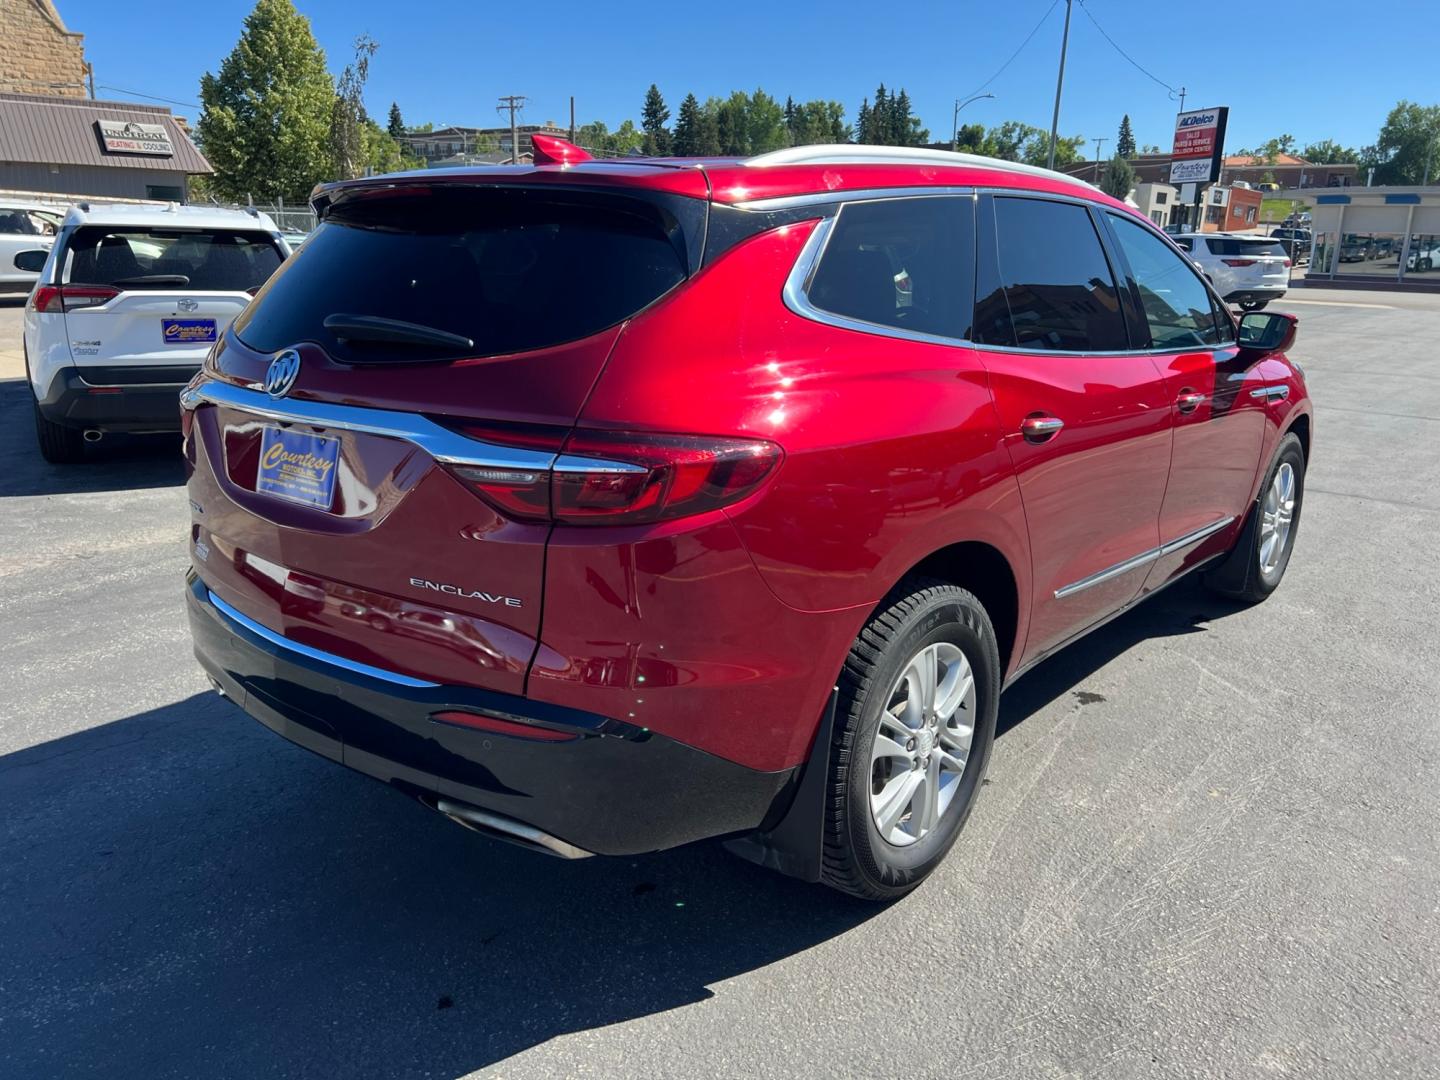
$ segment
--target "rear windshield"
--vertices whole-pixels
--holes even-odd
[[[280,265],[283,258],[271,235],[260,231],[133,229],[83,225],[70,237],[64,282],[114,286],[126,289],[185,289],[191,291],[243,292],[261,286]]]
[[[337,204],[251,307],[233,325],[246,346],[266,353],[302,342],[317,342],[338,360],[351,363],[429,361],[534,350],[587,336],[634,315],[683,281],[688,267],[682,228],[662,203],[596,193],[549,193],[530,189],[420,188],[411,193],[354,198]],[[325,326],[344,317],[394,321],[457,335],[473,344],[366,340],[366,335]]]
[[[1283,245],[1272,239],[1213,238],[1207,238],[1206,242],[1212,254],[1226,256],[1286,255]]]

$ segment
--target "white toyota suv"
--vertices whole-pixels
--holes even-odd
[[[1241,234],[1219,233],[1182,233],[1171,237],[1176,244],[1190,254],[1191,258],[1225,301],[1248,311],[1263,309],[1270,301],[1282,298],[1289,284],[1291,260],[1280,239]]]
[[[107,433],[180,431],[179,392],[198,370],[208,350],[290,252],[272,221],[259,212],[195,207],[116,206],[81,203],[68,212],[49,252],[37,247],[13,256],[15,268],[40,272],[24,315],[24,353],[34,401],[37,437],[42,455],[53,463],[80,461],[85,442],[97,442]]]

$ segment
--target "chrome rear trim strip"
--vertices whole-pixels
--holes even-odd
[[[290,423],[301,423],[324,429],[360,432],[407,441],[441,462],[489,467],[543,471],[550,469],[555,460],[555,454],[472,440],[418,414],[277,397],[210,378],[181,393],[181,407],[192,409],[203,403],[231,408],[267,419]]]
[[[1152,563],[1162,557],[1175,553],[1193,545],[1223,529],[1235,520],[1233,516],[1228,516],[1167,542],[1162,545],[1107,568],[1055,591],[1055,599],[1062,599],[1103,583]]]
[[[441,685],[346,659],[337,655],[297,643],[267,628],[244,615],[207,590],[206,594],[210,603],[221,615],[250,633],[283,649],[311,659],[338,667],[351,672],[394,684],[414,688],[432,688]]]

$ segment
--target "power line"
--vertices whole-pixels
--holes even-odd
[[[1087,17],[1110,45],[1125,59],[1134,67],[1153,81],[1167,90],[1173,98],[1181,92],[1160,79],[1141,65],[1120,47],[1089,11],[1085,0],[1080,0],[1081,7]]]
[[[97,88],[136,97],[163,102],[201,110],[204,107],[196,103],[183,101],[132,91],[122,88],[101,84]]]
[[[970,97],[989,86],[1007,69],[1034,37],[1058,4],[1059,0],[1052,0],[1052,3],[1022,42],[998,70],[972,92],[962,96]]]

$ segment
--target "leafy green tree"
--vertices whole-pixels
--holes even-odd
[[[986,138],[986,130],[984,125],[979,123],[960,126],[957,131],[954,144],[955,149],[962,152],[977,154],[989,154]]]
[[[392,102],[389,113],[387,128],[387,133],[394,139],[398,139],[407,133],[398,103]]]
[[[722,155],[722,147],[719,126],[718,109],[712,107],[708,103],[700,108],[697,141],[697,155],[710,157]]]
[[[796,106],[796,116],[792,137],[792,145],[805,145],[843,143],[850,141],[851,133],[844,121],[844,108],[839,102],[817,99]]]
[[[1331,138],[1308,144],[1300,151],[1300,156],[1309,162],[1317,164],[1358,164],[1360,160],[1360,153],[1352,148],[1343,147]]]
[[[266,202],[279,197],[298,202],[305,200],[316,183],[331,177],[333,160],[329,137],[335,93],[324,55],[316,43],[308,20],[297,12],[290,0],[259,0],[243,25],[241,37],[216,74],[207,73],[201,78],[200,97],[202,108],[196,130],[215,172],[213,188],[221,198],[238,201],[250,196]]]
[[[338,83],[332,110],[330,141],[335,173],[339,178],[350,179],[362,175],[369,166],[369,149],[365,128],[369,120],[363,100],[369,64],[379,46],[368,34],[363,34],[354,41],[355,59],[344,70]]]
[[[1100,184],[1101,190],[1117,199],[1124,200],[1136,185],[1136,172],[1128,160],[1117,152],[1107,165]]]
[[[745,123],[750,154],[759,154],[782,148],[789,144],[783,108],[776,100],[758,87],[749,97],[745,113]]]
[[[1127,160],[1136,155],[1136,144],[1131,125],[1130,117],[1126,113],[1122,118],[1117,137],[1116,150],[1116,155]]]
[[[720,145],[720,152],[725,155],[748,156],[748,135],[745,122],[745,94],[738,92],[729,99],[716,104],[715,111],[717,122],[717,138]],[[742,99],[738,104],[735,100],[736,96]]]
[[[1402,99],[1389,113],[1380,131],[1373,149],[1377,184],[1417,185],[1440,178],[1440,104],[1425,107]]]
[[[672,148],[675,155],[682,157],[691,157],[700,155],[700,142],[702,121],[700,105],[694,94],[690,93],[682,100],[673,134]]]
[[[1152,143],[1153,144],[1144,144],[1140,149],[1140,154],[1158,154],[1162,152],[1160,146]]]
[[[642,129],[644,133],[643,152],[648,156],[667,156],[671,151],[671,134],[665,125],[670,116],[669,111],[657,86],[652,83],[646,95],[642,111]]]

